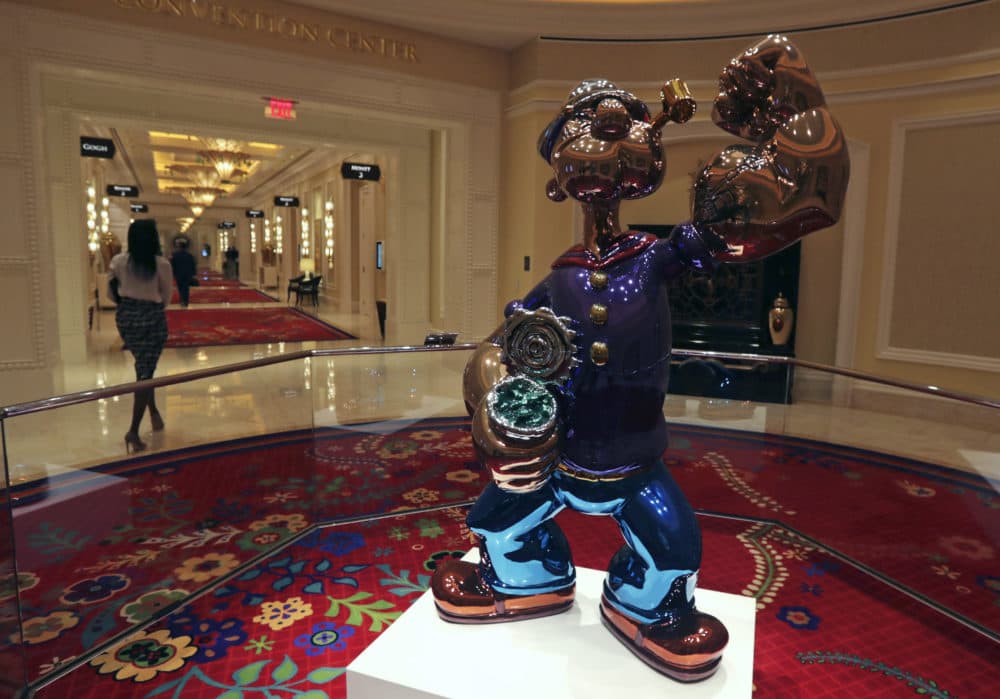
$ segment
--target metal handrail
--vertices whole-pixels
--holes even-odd
[[[39,412],[100,399],[129,394],[139,390],[173,385],[230,373],[319,356],[333,356],[467,350],[475,349],[478,345],[473,343],[445,346],[420,346],[358,347],[304,350],[201,369],[174,375],[100,388],[16,404],[0,409],[0,419]]]
[[[986,397],[943,389],[937,386],[920,384],[869,374],[851,369],[818,363],[783,355],[744,354],[701,350],[673,349],[672,354],[676,356],[683,356],[707,359],[729,359],[774,364],[789,364],[796,367],[814,370],[885,385],[990,408],[1000,409],[1000,401]]]
[[[148,388],[157,388],[307,358],[320,357],[475,350],[477,342],[442,346],[411,346],[324,348],[298,351],[196,370],[164,377],[100,388],[15,404],[0,409],[0,420],[14,417],[131,393]],[[942,389],[938,387],[881,377],[850,369],[817,363],[788,356],[684,349],[674,348],[673,356],[715,360],[732,360],[794,366],[876,383],[999,410],[1000,400]]]

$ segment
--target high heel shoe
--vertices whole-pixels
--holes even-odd
[[[158,413],[150,413],[150,418],[152,430],[156,432],[163,430],[165,425],[162,416]]]
[[[146,443],[142,442],[137,434],[129,431],[124,437],[127,454],[132,453],[136,453],[144,451],[147,447]]]

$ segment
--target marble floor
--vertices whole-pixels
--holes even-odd
[[[464,414],[460,379],[469,351],[319,357],[291,361],[174,385],[157,390],[156,401],[166,421],[165,431],[153,433],[147,421],[141,435],[154,452],[280,431],[338,425],[363,425],[377,420],[402,425],[427,417]],[[913,458],[1000,479],[1000,411],[972,406],[849,380],[814,374],[796,384],[798,396],[790,406],[670,395],[664,408],[668,421],[815,439]],[[125,457],[123,438],[130,416],[131,396],[127,394],[6,420],[4,427],[6,459],[14,484]],[[418,344],[423,337],[381,339],[375,319],[336,312],[325,298],[314,312],[319,318],[356,335],[358,339],[333,342],[299,342],[195,348],[166,349],[159,363],[157,377],[316,348]],[[132,355],[122,351],[111,311],[103,311],[89,336],[87,361],[58,367],[58,382],[66,393],[126,383],[133,378]]]

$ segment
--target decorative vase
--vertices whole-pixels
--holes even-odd
[[[770,336],[774,346],[783,346],[787,344],[791,334],[794,322],[794,312],[791,308],[787,299],[779,292],[768,315]]]

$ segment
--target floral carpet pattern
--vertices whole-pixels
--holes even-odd
[[[384,426],[291,433],[146,457],[50,482],[53,506],[28,513],[17,522],[21,593],[25,616],[25,649],[33,681],[78,659],[81,666],[39,691],[39,697],[343,697],[345,667],[425,590],[435,565],[470,548],[462,503],[478,494],[487,479],[474,459],[466,419],[429,420],[390,431]],[[728,512],[748,519],[701,515],[705,555],[699,586],[754,597],[758,608],[755,673],[757,697],[994,696],[1000,645],[817,548],[812,536],[953,609],[996,635],[1000,594],[995,534],[1000,516],[991,484],[974,476],[912,461],[796,439],[684,427],[674,429],[668,464],[695,507],[704,512]],[[559,516],[578,565],[603,569],[622,541],[612,520],[565,513]],[[84,531],[67,492],[109,510],[120,497],[119,522],[112,516]],[[82,661],[112,635],[155,618],[155,623]],[[310,525],[332,521],[339,525],[309,530]],[[893,517],[913,511],[901,524]]]
[[[193,304],[240,303],[253,303],[278,302],[276,299],[259,290],[240,286],[204,286],[190,288],[189,302]],[[179,294],[175,288],[170,304],[180,304]]]
[[[353,339],[355,336],[296,309],[282,306],[275,308],[171,309],[166,310],[169,333],[166,347],[192,347],[218,345],[253,344],[298,341],[321,341]]]

